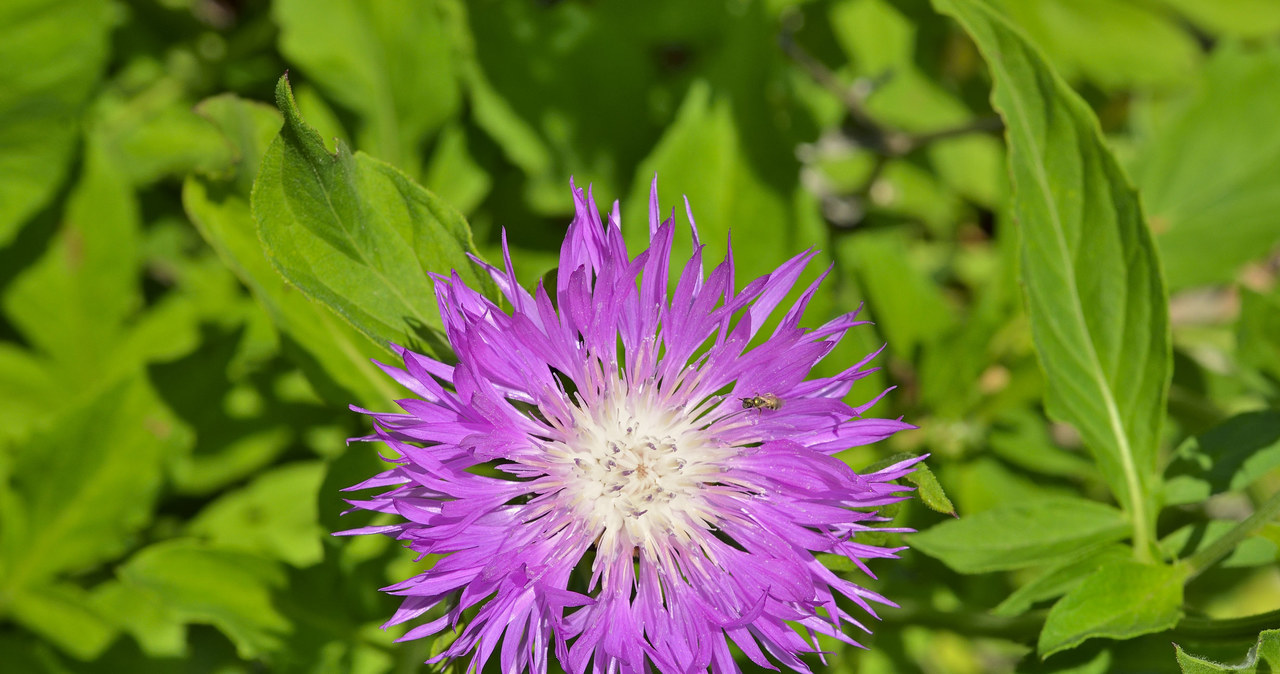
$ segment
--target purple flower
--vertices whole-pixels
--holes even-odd
[[[857,321],[855,311],[812,330],[799,327],[800,316],[823,278],[808,287],[768,337],[750,344],[816,253],[808,250],[736,292],[732,253],[704,279],[696,227],[693,254],[670,289],[667,275],[675,220],[660,221],[655,181],[650,203],[650,248],[631,258],[623,241],[617,202],[605,226],[590,195],[573,188],[577,211],[562,246],[554,296],[541,283],[533,294],[518,285],[504,239],[504,270],[483,264],[512,308],[504,309],[453,277],[434,277],[440,313],[458,363],[452,366],[400,348],[405,368],[382,368],[417,397],[399,401],[404,413],[364,412],[376,420],[374,437],[398,454],[396,467],[350,489],[392,487],[371,499],[350,501],[357,508],[397,515],[403,522],[342,532],[391,534],[422,555],[437,556],[429,570],[383,590],[405,599],[387,626],[424,618],[402,640],[421,638],[452,629],[457,637],[434,661],[471,654],[475,672],[497,652],[503,672],[546,671],[550,647],[567,672],[640,672],[737,671],[729,642],[758,665],[773,668],[769,658],[796,670],[809,671],[797,654],[818,652],[816,632],[856,645],[842,630],[847,623],[868,631],[837,596],[876,616],[870,602],[893,603],[829,571],[814,553],[839,554],[870,575],[864,559],[894,557],[897,551],[859,543],[854,535],[883,520],[872,508],[901,500],[908,488],[890,482],[910,472],[915,459],[859,476],[833,454],[883,439],[910,424],[861,416],[879,397],[855,408],[842,401],[875,353],[833,377],[806,379],[811,369]]]

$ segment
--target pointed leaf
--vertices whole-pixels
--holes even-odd
[[[1037,650],[1042,657],[1076,646],[1088,639],[1098,637],[1125,639],[1172,628],[1182,616],[1183,584],[1187,574],[1183,567],[1141,564],[1127,559],[1105,565],[1070,592],[1051,609],[1039,638]]]
[[[354,154],[341,142],[335,155],[327,152],[318,134],[304,123],[298,113],[286,77],[277,86],[277,102],[285,116],[285,125],[264,156],[251,203],[259,232],[273,265],[292,283],[309,296],[329,306],[384,348],[390,341],[444,358],[449,353],[439,333],[441,323],[429,273],[448,274],[455,271],[467,285],[485,291],[491,286],[465,254],[474,251],[469,229],[462,216],[397,170],[362,153]]]
[[[983,52],[995,83],[993,103],[1006,121],[1015,209],[1022,237],[1022,272],[1038,354],[1047,377],[1047,406],[1050,415],[1077,427],[1116,496],[1132,518],[1140,554],[1145,556],[1155,515],[1156,451],[1164,416],[1171,361],[1167,303],[1156,252],[1136,195],[1104,143],[1090,107],[1063,82],[1023,36],[986,4],[972,0],[935,0],[936,7],[958,19]]]

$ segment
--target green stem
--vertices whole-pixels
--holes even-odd
[[[1232,552],[1240,542],[1254,533],[1280,513],[1280,491],[1278,491],[1259,507],[1251,516],[1237,524],[1224,535],[1216,539],[1183,561],[1188,570],[1187,582],[1189,582]]]

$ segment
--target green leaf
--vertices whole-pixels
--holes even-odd
[[[1185,558],[1209,545],[1240,523],[1230,520],[1213,520],[1206,523],[1189,524],[1178,529],[1161,539],[1159,545],[1168,557],[1175,559]],[[1219,565],[1224,568],[1243,568],[1273,564],[1280,559],[1280,547],[1274,542],[1262,536],[1252,536],[1240,542],[1229,555]]]
[[[918,487],[918,496],[925,505],[934,511],[955,517],[957,516],[955,507],[947,496],[936,476],[925,463],[919,463],[905,478]]]
[[[426,188],[457,208],[461,213],[468,213],[474,210],[489,191],[492,182],[488,173],[478,164],[469,152],[467,133],[462,125],[454,123],[446,126],[440,134],[436,148],[424,173],[423,183]]]
[[[650,188],[655,175],[660,176],[658,187],[663,219],[675,212],[678,224],[686,221],[682,197],[687,197],[698,227],[701,242],[705,244],[703,259],[706,266],[717,264],[725,256],[730,229],[733,235],[735,269],[738,286],[770,271],[805,245],[799,241],[784,197],[763,181],[752,169],[735,120],[732,100],[725,96],[717,96],[704,80],[693,83],[674,120],[651,154],[639,166],[629,197],[623,201],[623,231],[631,250],[639,250],[648,245],[648,211]],[[676,236],[671,260],[688,260],[692,255],[692,242],[683,236]],[[681,264],[672,264],[671,274],[678,275]]]
[[[89,606],[89,598],[84,590],[72,584],[60,583],[20,588],[8,598],[9,609],[14,620],[77,659],[87,661],[97,658],[116,638],[118,630],[109,616]]]
[[[1072,498],[1046,498],[1030,502],[1014,503],[942,523],[907,538],[909,545],[939,559],[960,573],[978,573],[1031,566],[1057,561],[1064,555],[1083,552],[1092,547],[1123,539],[1129,533],[1122,513],[1114,508],[1094,501]]]
[[[1174,643],[1177,661],[1183,674],[1227,674],[1231,673],[1252,674],[1257,671],[1258,665],[1264,663],[1269,666],[1270,671],[1280,671],[1280,630],[1267,630],[1260,633],[1256,644],[1248,652],[1239,664],[1223,664],[1189,654],[1179,645]]]
[[[299,118],[286,78],[281,79],[277,88],[277,103],[285,115],[285,125],[263,158],[252,199],[252,210],[271,262],[291,282],[311,298],[323,302],[391,353],[389,341],[443,358],[450,354],[439,333],[441,323],[428,273],[448,274],[453,269],[468,286],[487,292],[492,284],[465,255],[474,250],[467,224],[457,212],[392,167],[361,153],[354,154],[340,141],[336,156],[327,153],[317,133]]]
[[[188,653],[186,625],[165,605],[163,599],[150,590],[112,579],[95,588],[88,603],[100,614],[111,616],[112,620],[136,640],[144,653],[154,658],[171,657],[183,657]]]
[[[1132,552],[1126,545],[1112,544],[1093,550],[1081,557],[1069,557],[1051,564],[1039,575],[1017,589],[991,610],[994,615],[1005,616],[1016,616],[1026,612],[1034,603],[1061,596],[1068,592],[1105,563],[1131,558]]]
[[[416,176],[421,165],[420,144],[457,111],[461,98],[453,57],[453,34],[445,31],[445,14],[454,10],[445,2],[386,3],[357,0],[284,0],[272,4],[273,13],[281,28],[280,49],[290,61],[297,64],[328,97],[359,115],[363,122],[358,133],[358,146]]]
[[[11,474],[16,503],[0,512],[3,535],[0,546],[0,587],[13,591],[66,572],[86,569],[123,553],[133,541],[134,534],[150,521],[152,505],[161,482],[162,461],[168,454],[178,451],[187,439],[175,426],[175,421],[142,380],[136,377],[110,388],[82,407],[69,410],[43,431],[34,434],[18,447]]]
[[[1193,73],[1199,59],[1200,51],[1193,37],[1168,17],[1139,3],[1110,0],[1041,0],[1037,2],[1024,2],[1020,0],[999,0],[997,5],[1041,47],[1064,76],[1072,79],[1082,76],[1107,89],[1119,89],[1131,87],[1155,88],[1176,86]]]
[[[327,534],[318,526],[317,493],[324,477],[324,464],[319,461],[291,464],[263,473],[245,488],[225,494],[197,514],[188,525],[187,533],[205,540],[223,549],[255,552],[267,557],[281,560],[298,567],[308,566],[319,561],[323,554],[320,540]]]
[[[1253,292],[1247,289],[1241,289],[1241,305],[1239,322],[1237,328],[1237,358],[1241,364],[1263,372],[1276,382],[1280,382],[1280,301],[1276,297]]]
[[[1194,23],[1218,34],[1243,38],[1264,38],[1280,32],[1280,6],[1270,0],[1233,0],[1229,3],[1218,0],[1162,0],[1163,3],[1173,8]]]
[[[51,357],[59,366],[59,374],[80,381],[102,378],[123,335],[124,320],[136,312],[142,300],[138,279],[140,217],[138,205],[126,177],[113,165],[92,137],[81,177],[66,203],[60,230],[45,254],[15,279],[2,297],[6,315],[36,349]]]
[[[317,389],[332,402],[340,404],[355,402],[385,410],[399,395],[399,389],[370,359],[386,356],[386,350],[324,306],[303,296],[273,269],[261,246],[250,209],[250,190],[261,157],[281,126],[280,113],[265,105],[229,96],[219,96],[202,102],[196,110],[211,120],[224,134],[240,159],[229,175],[189,176],[183,186],[183,203],[189,217],[204,238],[250,290],[278,328],[300,349],[285,351],[296,358]]]
[[[1264,256],[1275,243],[1280,221],[1280,192],[1275,191],[1275,175],[1280,172],[1280,132],[1267,111],[1280,107],[1280,92],[1271,84],[1280,79],[1280,46],[1247,48],[1225,43],[1216,50],[1190,95],[1173,106],[1139,146],[1132,168],[1159,245],[1169,287],[1172,291],[1195,285],[1231,280],[1244,263]]]
[[[1022,269],[1037,351],[1047,378],[1047,409],[1053,418],[1071,423],[1079,430],[1117,498],[1131,516],[1138,555],[1147,556],[1155,514],[1156,460],[1171,367],[1167,303],[1156,253],[1136,196],[1102,139],[1092,111],[1052,70],[1026,40],[987,5],[969,0],[935,0],[935,5],[961,22],[985,56],[995,82],[993,102],[1006,121],[1015,210],[1022,237]]]
[[[112,4],[96,0],[6,0],[0,7],[0,62],[7,66],[0,70],[0,167],[0,248],[10,241],[19,226],[46,203],[62,181],[75,151],[83,106],[96,85],[109,54],[109,37],[114,15]]]
[[[212,624],[235,643],[241,658],[256,658],[278,647],[283,634],[290,631],[290,624],[277,610],[272,600],[272,590],[283,585],[285,576],[277,564],[248,553],[221,549],[187,540],[177,539],[149,546],[133,556],[117,571],[125,583],[153,592],[161,599],[165,607],[185,622]]]
[[[1183,584],[1186,572],[1181,567],[1148,565],[1128,560],[1112,562],[1101,567],[1052,607],[1038,641],[1037,650],[1042,657],[1076,646],[1088,639],[1098,637],[1125,639],[1172,628],[1182,616]]]
[[[1183,485],[1183,489],[1193,489],[1194,495],[1206,500],[1211,495],[1229,491],[1242,491],[1280,465],[1280,411],[1262,410],[1237,415],[1204,433],[1189,439],[1178,448],[1168,470],[1171,483],[1190,482],[1194,487]]]

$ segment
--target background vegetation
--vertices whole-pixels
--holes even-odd
[[[631,243],[643,242],[647,187],[656,172],[665,206],[687,194],[713,261],[732,230],[740,285],[811,245],[835,271],[807,313],[811,326],[864,303],[876,326],[857,329],[825,366],[835,371],[887,343],[880,370],[854,392],[859,403],[896,384],[873,413],[905,417],[922,428],[844,457],[858,469],[900,452],[925,452],[959,519],[910,503],[895,513],[914,533],[900,562],[875,564],[874,588],[904,604],[884,611],[865,652],[836,649],[828,668],[843,672],[1264,671],[1280,667],[1280,498],[1280,247],[1280,5],[1268,0],[872,0],[663,2],[491,0],[5,0],[0,8],[0,660],[12,672],[413,672],[438,647],[378,630],[396,603],[374,590],[414,572],[412,556],[387,539],[328,537],[366,520],[341,519],[339,490],[379,470],[375,449],[343,442],[368,430],[348,404],[391,410],[400,391],[369,363],[392,337],[433,350],[434,302],[421,270],[470,272],[460,253],[469,246],[493,261],[505,226],[523,283],[549,272],[571,209],[569,175],[605,204],[619,198]],[[283,135],[273,89],[287,69],[297,107]],[[316,150],[310,127],[363,153],[339,153],[345,175]],[[334,225],[307,195],[343,194]],[[326,254],[351,244],[378,253],[361,264]],[[418,182],[448,206],[396,212],[397,199],[431,204]],[[363,239],[334,228],[352,218],[368,225]],[[406,294],[388,301],[386,277]]]

